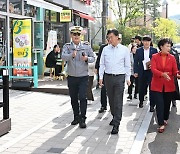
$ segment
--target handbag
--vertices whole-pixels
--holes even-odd
[[[173,93],[173,95],[172,100],[180,100],[180,93],[179,86],[177,78],[174,78],[175,90]]]

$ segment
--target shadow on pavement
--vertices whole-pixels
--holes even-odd
[[[154,114],[149,128],[147,137],[142,150],[141,154],[179,154],[180,152],[179,147],[178,149],[178,144],[180,141],[180,136],[179,132],[180,124],[180,115],[177,114],[177,108],[173,107],[171,109],[169,120],[164,133],[158,133],[157,130],[158,124],[157,126],[156,114]]]
[[[49,122],[48,131],[48,132],[44,134],[44,138],[48,139],[42,144],[34,151],[32,153],[34,154],[45,153],[49,154],[50,153],[77,154],[84,154],[86,153],[91,154],[96,154],[105,153],[109,151],[110,153],[119,154],[123,153],[123,151],[120,146],[119,147],[117,143],[119,139],[118,135],[111,135],[110,132],[112,130],[112,126],[109,126],[109,122],[110,122],[112,118],[111,114],[107,111],[103,113],[99,114],[97,108],[98,110],[99,103],[95,103],[93,106],[89,105],[88,108],[87,123],[87,127],[88,128],[84,129],[79,128],[79,125],[72,126],[70,124],[73,119],[73,115],[71,110],[70,112],[64,114],[60,117],[55,118],[50,124]],[[52,137],[48,136],[49,132],[55,135]]]

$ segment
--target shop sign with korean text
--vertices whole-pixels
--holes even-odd
[[[32,65],[31,58],[31,54],[32,38],[32,20],[30,19],[25,19],[19,20],[19,19],[17,20],[13,20],[13,65],[15,66],[24,67],[28,66],[29,67]],[[16,76],[30,76],[32,75],[32,71],[30,68],[16,68],[18,69],[13,69],[13,75]]]
[[[60,13],[60,22],[71,22],[72,20],[72,10],[62,10]]]

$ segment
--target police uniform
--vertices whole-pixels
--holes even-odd
[[[62,59],[67,62],[67,71],[68,77],[67,77],[69,92],[71,99],[71,103],[73,111],[74,117],[74,119],[71,124],[74,125],[79,124],[81,128],[85,128],[86,126],[85,122],[86,116],[87,104],[86,93],[87,95],[88,77],[88,63],[91,63],[95,61],[95,55],[93,51],[88,42],[81,42],[80,40],[79,44],[75,44],[73,41],[69,43],[67,43],[63,46],[62,53]],[[78,26],[74,26],[70,28],[70,33],[78,33],[80,34],[82,30],[82,27]],[[82,57],[83,56],[87,56],[88,60],[83,62]],[[75,57],[73,57],[73,53],[74,51],[78,51]],[[77,101],[80,100],[80,103]]]

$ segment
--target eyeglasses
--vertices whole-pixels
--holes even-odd
[[[72,33],[74,37],[75,36],[80,36],[82,34],[78,33]]]

